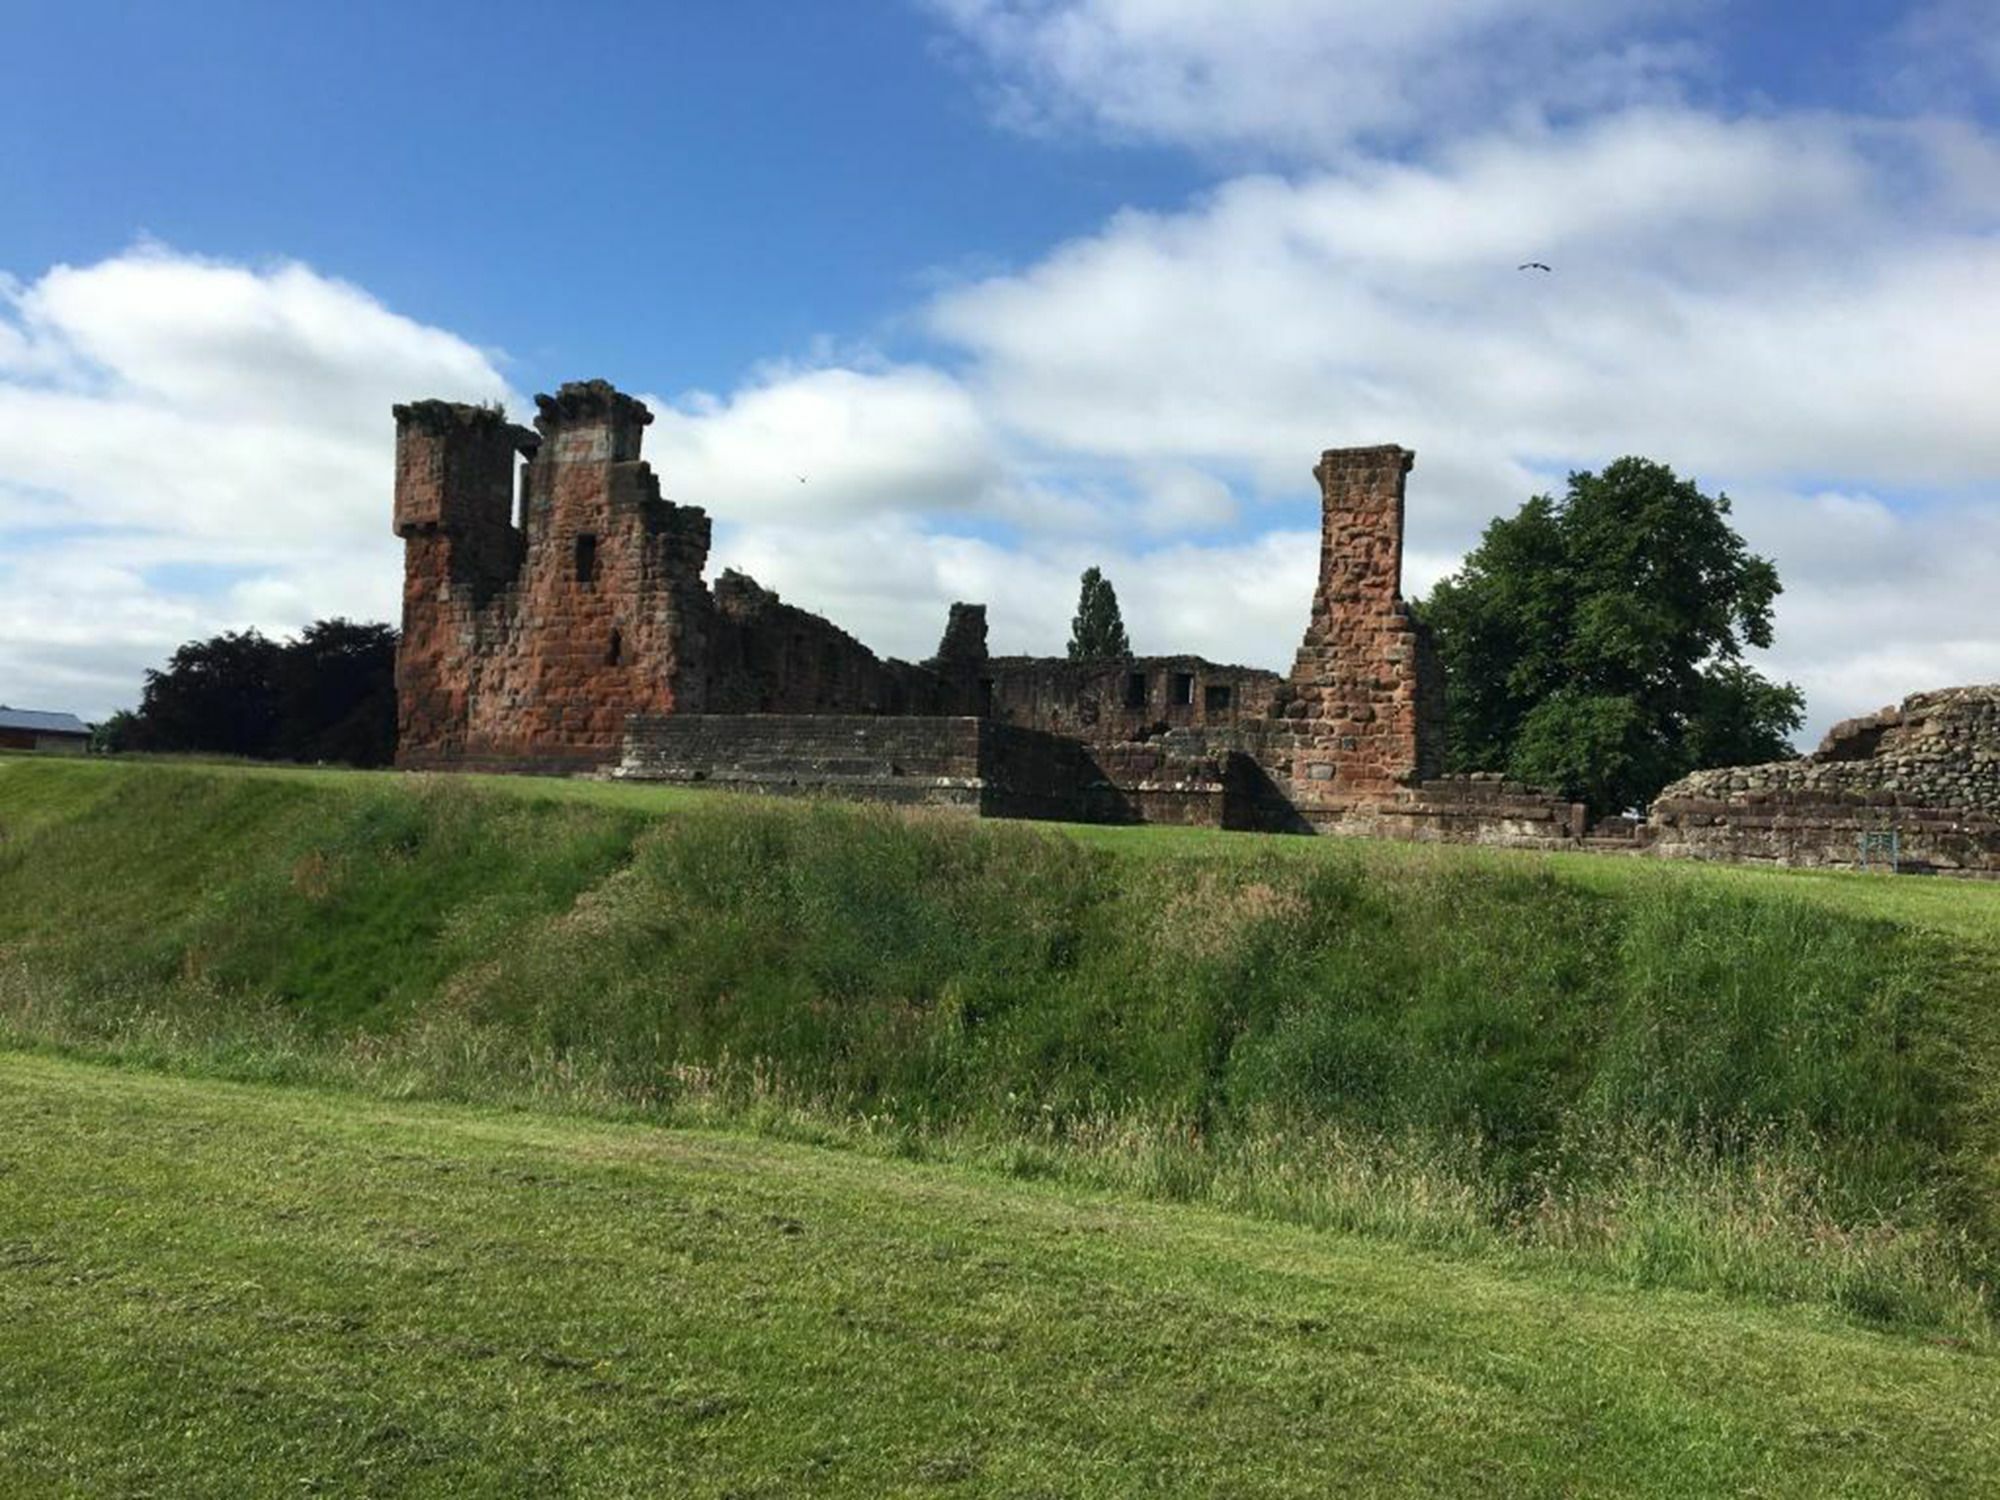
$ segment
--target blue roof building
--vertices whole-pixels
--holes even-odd
[[[91,727],[71,713],[17,709],[0,704],[0,749],[80,753],[87,747],[91,733]]]

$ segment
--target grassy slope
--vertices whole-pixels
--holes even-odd
[[[1350,1489],[1379,1495],[1972,1495],[1997,1492],[2000,1386],[1991,1354],[1854,1328],[1825,1315],[1528,1277],[1362,1240],[978,1174],[723,1136],[154,1076],[18,1055],[0,1058],[0,1493],[94,1495],[673,1493],[691,1495],[1293,1495]]]
[[[918,1155],[948,1155],[1478,1254],[1526,1250],[1627,1281],[1831,1303],[1876,1320],[1986,1335],[2000,1222],[2000,1111],[1995,1111],[2000,888],[1152,830],[1042,831],[595,784],[0,758],[0,1042],[226,1075],[762,1127]]]

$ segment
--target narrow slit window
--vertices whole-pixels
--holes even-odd
[[[622,661],[622,632],[614,627],[610,634],[607,656],[607,664],[614,666],[620,665]]]
[[[577,536],[575,543],[575,576],[578,583],[587,585],[594,582],[597,562],[597,537],[593,534],[584,533]]]

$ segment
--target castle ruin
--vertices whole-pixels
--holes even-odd
[[[1313,470],[1322,498],[1320,566],[1304,636],[1289,675],[1176,654],[1091,663],[989,654],[983,605],[953,604],[936,655],[920,664],[881,658],[848,634],[733,570],[705,583],[712,527],[704,509],[668,501],[640,450],[648,408],[599,380],[538,397],[534,428],[512,425],[498,409],[429,400],[398,406],[394,518],[406,550],[399,698],[399,766],[612,775],[767,792],[817,792],[1010,816],[1333,832],[1558,848],[1585,843],[1584,808],[1491,775],[1442,777],[1444,681],[1427,635],[1401,596],[1405,486],[1415,455],[1395,445],[1326,450]],[[1706,857],[1854,864],[1858,804],[1875,824],[1895,809],[1931,868],[2000,870],[2000,805],[1915,806],[1887,773],[1796,774],[1760,767],[1754,773],[1703,773],[1662,794],[1660,815],[1616,846]],[[1974,741],[1955,749],[2000,776],[2000,710],[1959,713]],[[1886,726],[1866,748],[1904,733]]]

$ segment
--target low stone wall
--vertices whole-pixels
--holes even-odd
[[[1567,802],[1492,772],[1429,779],[1380,802],[1314,820],[1315,826],[1329,832],[1420,842],[1464,843],[1537,850],[1574,849],[1586,833],[1587,811],[1583,804]]]
[[[1246,827],[1239,805],[1242,797],[1241,778],[1234,752],[1214,752],[1199,744],[1175,745],[1173,735],[1156,740],[1094,747],[1091,751],[1108,803],[1108,815],[1100,820],[1207,827]]]
[[[682,714],[632,717],[616,776],[772,794],[822,794],[909,805],[945,806],[987,816],[1109,823],[1157,822],[1198,826],[1233,826],[1231,800],[1242,784],[1229,755],[1150,742],[1093,748],[1059,735],[968,717]]]
[[[614,773],[619,778],[705,785],[748,792],[785,795],[822,793],[878,801],[980,811],[985,786],[981,771],[981,721],[973,718],[815,715],[672,715],[635,715],[628,721],[623,754]]]
[[[1937,873],[2000,875],[2000,684],[1919,693],[1888,709],[1837,725],[1813,755],[1792,761],[1698,772],[1666,788],[1656,800],[1642,838],[1654,852],[1667,856],[1833,868],[1888,867]]]
[[[1676,795],[1658,802],[1644,834],[1650,850],[1663,856],[1808,868],[1893,868],[1903,872],[2000,876],[2000,821],[1980,813],[1900,803],[1894,794],[1833,796],[1807,789],[1764,789],[1734,793],[1725,799],[1703,798],[1676,787]]]

